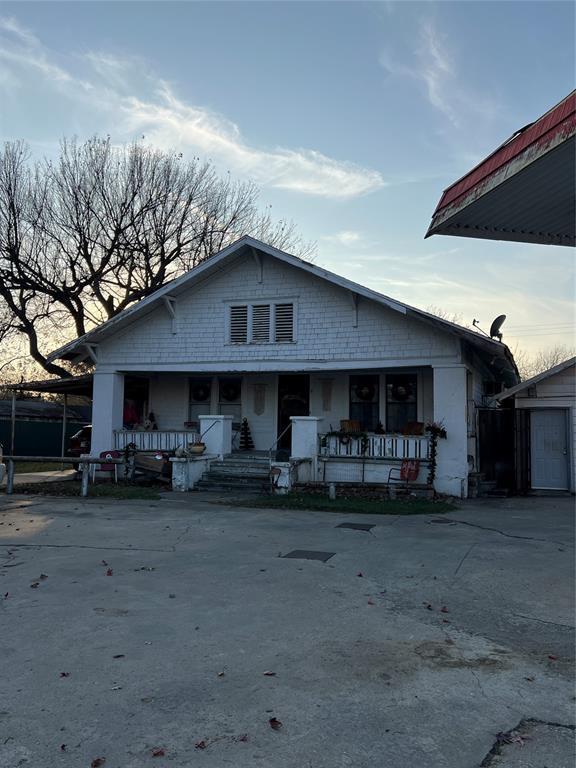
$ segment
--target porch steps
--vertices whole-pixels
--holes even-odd
[[[214,462],[196,485],[197,491],[222,492],[261,493],[269,484],[269,477],[270,465],[268,457],[264,455],[235,453],[224,458],[223,462]]]

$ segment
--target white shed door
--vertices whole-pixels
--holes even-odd
[[[531,411],[530,421],[531,427],[531,488],[536,489],[547,489],[564,490],[569,488],[568,474],[567,419],[565,410],[542,409]]]

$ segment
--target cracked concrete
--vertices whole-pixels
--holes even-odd
[[[160,502],[0,497],[0,653],[3,661],[0,690],[0,766],[78,768],[105,756],[105,768],[260,766],[279,768],[371,768],[375,766],[457,768],[530,766],[562,768],[572,756],[574,702],[574,540],[572,499],[523,499],[465,503],[452,514],[402,517],[254,510],[215,504],[199,494],[168,495]],[[528,739],[495,744],[498,734],[513,731],[520,721],[556,724],[563,729],[534,728]],[[327,563],[280,557],[295,548],[336,552]],[[335,527],[342,522],[376,524],[370,533]],[[269,727],[271,716],[283,722],[280,731]],[[163,759],[151,756],[157,747],[166,750]],[[548,762],[536,761],[546,751]]]

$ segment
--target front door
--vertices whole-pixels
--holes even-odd
[[[306,374],[289,375],[278,375],[278,434],[279,439],[278,447],[282,449],[291,449],[291,430],[287,430],[291,416],[309,416],[310,386],[310,377]]]
[[[553,409],[531,410],[530,422],[531,426],[531,488],[538,489],[566,490],[569,488],[568,469],[567,422],[566,411]]]

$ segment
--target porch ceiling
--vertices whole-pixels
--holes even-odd
[[[576,91],[534,122],[520,130],[478,165],[445,190],[432,218],[432,222],[426,236],[438,234],[533,243],[573,246],[576,241],[576,216],[574,191],[576,184]]]
[[[537,160],[519,169],[514,175],[491,188],[486,184],[486,191],[473,190],[459,202],[436,214],[427,235],[440,234],[483,239],[504,240],[534,243],[573,246],[576,241],[575,232],[576,212],[574,189],[576,185],[575,160],[576,138],[573,136],[563,144]]]

